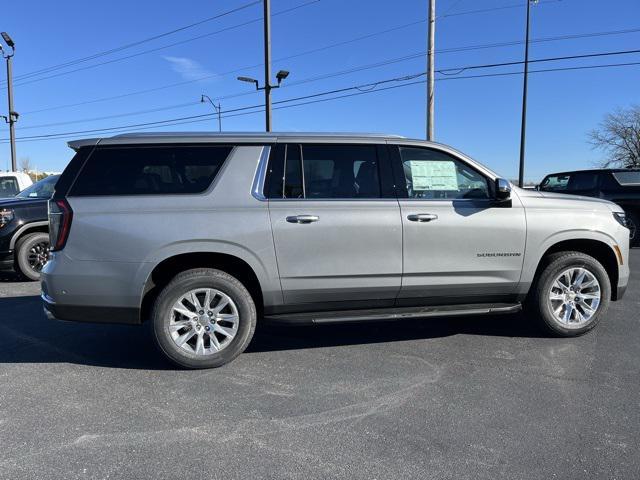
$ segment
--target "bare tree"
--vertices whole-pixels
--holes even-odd
[[[602,150],[606,156],[600,163],[602,167],[616,167],[635,168],[640,167],[640,105],[633,105],[626,109],[618,108],[612,113],[607,114],[598,128],[588,133],[590,143],[597,149]]]
[[[22,157],[20,160],[20,167],[23,172],[27,173],[31,171],[31,164],[30,157]]]

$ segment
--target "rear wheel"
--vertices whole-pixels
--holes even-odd
[[[19,240],[16,246],[16,270],[24,277],[30,280],[35,281],[39,280],[41,271],[45,264],[48,260],[50,251],[49,234],[42,232],[38,232],[27,235]]]
[[[217,367],[228,363],[245,350],[253,335],[256,323],[256,308],[251,296],[242,283],[227,273],[213,269],[193,269],[178,274],[161,292],[155,302],[152,314],[152,324],[153,336],[158,347],[167,358],[179,366],[192,369]]]
[[[555,335],[569,337],[583,334],[595,327],[607,310],[611,295],[611,287],[609,278],[605,269],[595,258],[580,252],[559,252],[549,256],[532,290],[528,303],[528,313],[541,323],[548,331]]]

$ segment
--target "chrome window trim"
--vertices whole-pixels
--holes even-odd
[[[260,201],[268,201],[267,197],[265,197],[264,192],[265,183],[266,179],[267,167],[270,155],[271,147],[269,144],[262,147],[259,161],[257,166],[252,187],[252,196]]]

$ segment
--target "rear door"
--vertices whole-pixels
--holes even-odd
[[[269,207],[279,270],[285,305],[306,305],[310,309],[392,306],[400,288],[402,269],[402,228],[398,202],[389,183],[392,176],[388,162],[386,146],[366,144],[295,144],[278,145],[272,156],[268,184]]]
[[[391,151],[401,197],[399,201],[403,225],[404,273],[398,305],[477,303],[506,300],[515,290],[520,278],[525,244],[526,227],[524,209],[515,194],[510,202],[498,204],[493,198],[493,180],[464,159],[439,149],[408,146],[392,146]]]

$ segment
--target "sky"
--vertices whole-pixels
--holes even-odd
[[[217,131],[216,116],[184,118],[214,113],[213,105],[199,102],[203,93],[222,105],[224,131],[263,131],[265,114],[256,109],[235,110],[263,103],[262,93],[235,78],[240,75],[254,77],[263,82],[262,4],[248,0],[188,0],[179,3],[154,0],[91,2],[79,0],[13,2],[0,18],[0,30],[9,32],[17,46],[14,60],[15,110],[21,114],[16,125],[18,163],[23,157],[40,170],[61,171],[74,154],[65,143],[73,139],[107,136],[128,131]],[[426,83],[424,75],[405,81],[377,82],[425,73],[427,0],[272,0],[272,71],[289,70],[291,74],[274,93],[273,131],[333,131],[394,133],[414,138],[425,138]],[[435,140],[455,147],[508,178],[517,178],[520,138],[522,75],[482,76],[487,74],[522,72],[522,65],[466,69],[462,67],[521,61],[524,54],[525,0],[436,0],[436,71],[435,104]],[[529,82],[525,180],[537,182],[548,172],[593,167],[604,154],[591,148],[586,135],[608,112],[640,103],[640,65],[530,73]],[[531,8],[531,60],[555,57],[640,49],[640,0],[542,0]],[[530,70],[640,62],[640,53],[533,63]],[[0,169],[7,168],[10,155],[7,126],[0,123]],[[635,29],[639,31],[541,42],[534,40]],[[285,100],[356,86],[361,88],[289,103]],[[0,115],[6,115],[6,75],[0,75]],[[116,51],[61,68],[48,69],[111,50]],[[176,119],[191,123],[139,125]],[[489,48],[455,49],[514,42]],[[307,103],[343,95],[350,96],[328,101]],[[137,43],[172,31],[176,32],[142,43]]]

